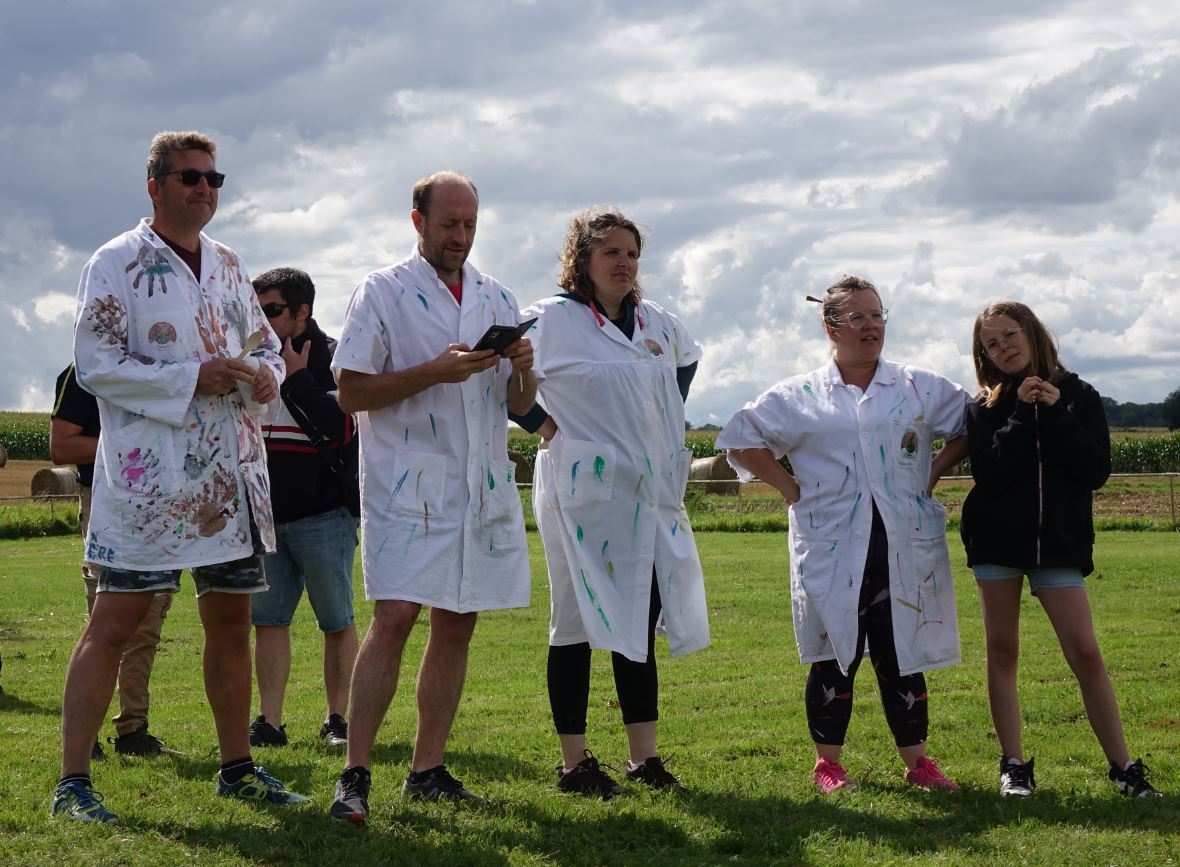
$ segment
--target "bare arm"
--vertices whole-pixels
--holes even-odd
[[[729,456],[743,468],[780,492],[788,506],[796,503],[800,498],[800,490],[797,480],[780,465],[770,450],[765,448],[754,448],[750,449],[730,449]]]
[[[935,486],[941,477],[966,457],[968,453],[968,437],[961,436],[945,442],[943,447],[934,457],[927,492],[928,497],[932,496]]]
[[[50,437],[50,452],[53,463],[58,465],[73,464],[93,464],[96,458],[98,438],[82,435],[82,427],[59,418],[53,418],[51,422]]]
[[[404,370],[386,373],[370,374],[341,368],[338,379],[340,407],[346,412],[357,412],[383,408],[402,401],[438,384],[463,382],[472,375],[488,369],[500,361],[495,350],[471,352],[466,344],[450,344],[436,359]]]

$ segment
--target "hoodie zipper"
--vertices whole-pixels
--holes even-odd
[[[1039,425],[1039,403],[1034,403],[1034,421],[1036,444],[1038,509],[1037,521],[1036,550],[1035,565],[1039,567],[1041,563],[1041,540],[1043,529],[1044,501],[1044,469],[1041,450],[1041,443]]]

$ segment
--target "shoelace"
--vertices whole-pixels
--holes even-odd
[[[255,766],[255,776],[271,787],[280,790],[285,788],[283,784],[276,778],[270,774],[260,766]]]
[[[1149,768],[1140,760],[1133,763],[1122,771],[1123,779],[1129,784],[1136,788],[1149,785],[1146,778]]]
[[[356,798],[367,798],[368,792],[363,790],[367,788],[367,781],[365,775],[359,768],[350,773],[346,771],[341,779],[343,795],[346,800],[350,800]]]

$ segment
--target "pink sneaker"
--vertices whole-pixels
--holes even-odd
[[[957,784],[945,776],[934,760],[924,756],[919,758],[917,767],[906,772],[905,779],[916,786],[927,789],[943,789],[954,791],[958,789]]]
[[[813,773],[813,780],[823,795],[842,789],[852,790],[856,788],[856,783],[849,779],[845,770],[840,763],[821,758],[816,763]]]

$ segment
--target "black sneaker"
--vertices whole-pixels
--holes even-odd
[[[148,727],[146,723],[137,729],[124,735],[120,735],[110,740],[116,753],[123,755],[146,757],[158,756],[171,751],[157,738],[148,732]]]
[[[347,746],[347,723],[343,717],[338,714],[330,714],[327,720],[323,723],[319,732],[319,737],[330,747]]]
[[[368,800],[371,784],[371,773],[367,768],[356,766],[344,770],[340,775],[336,784],[334,800],[330,809],[331,818],[356,824],[362,824],[366,819],[368,811]]]
[[[1025,763],[1010,757],[1000,757],[1000,794],[1005,797],[1010,796],[1028,797],[1032,795],[1036,787],[1034,772],[1035,759],[1031,758]]]
[[[90,752],[90,759],[93,761],[98,761],[105,760],[106,756],[100,742],[96,740]]]
[[[260,715],[249,725],[249,736],[250,745],[255,747],[264,746],[285,746],[289,743],[284,725],[277,728],[267,722],[264,716]]]
[[[626,772],[626,780],[631,781],[639,781],[655,789],[678,790],[683,790],[683,786],[676,777],[667,770],[663,760],[657,756],[653,756]]]
[[[407,776],[403,785],[403,795],[430,801],[444,800],[482,802],[483,799],[467,790],[460,781],[456,779],[446,770],[443,764],[419,773],[410,772]]]
[[[601,765],[589,750],[585,750],[585,759],[569,771],[564,771],[562,765],[558,765],[557,770],[558,777],[557,786],[560,791],[581,794],[588,797],[600,797],[605,801],[619,795],[627,794],[627,789],[620,785],[601,769]]]
[[[1141,759],[1137,759],[1124,769],[1120,769],[1114,762],[1110,763],[1108,774],[1109,779],[1114,781],[1123,795],[1131,797],[1162,797],[1162,793],[1156,790],[1146,779],[1149,769]]]

